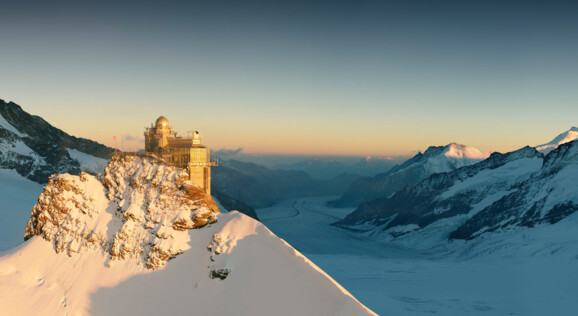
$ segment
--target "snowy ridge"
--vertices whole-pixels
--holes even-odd
[[[426,171],[427,169],[428,176],[435,173],[449,172],[462,167],[472,165],[489,157],[490,153],[480,151],[479,149],[460,144],[452,143],[443,147],[443,150],[438,154],[433,153],[429,155],[424,153],[425,160],[421,164]]]
[[[75,160],[80,164],[80,168],[84,171],[91,173],[96,174],[103,172],[108,163],[108,159],[99,158],[79,151],[75,149],[67,148],[67,151],[71,158]]]
[[[156,163],[152,159],[128,156],[113,158],[101,176],[97,177],[84,173],[78,176],[68,174],[53,176],[38,199],[26,228],[26,239],[39,235],[53,243],[57,252],[65,252],[71,256],[88,248],[100,248],[110,254],[111,260],[134,258],[142,260],[147,268],[156,269],[163,266],[169,260],[186,249],[188,238],[186,230],[202,226],[214,221],[219,210],[211,198],[206,196],[188,180],[188,174],[183,170]]]
[[[562,133],[549,142],[548,143],[537,146],[536,147],[537,150],[546,154],[558,147],[560,145],[567,143],[576,139],[578,139],[578,127],[572,127],[571,129],[563,133]]]
[[[443,154],[444,156],[449,157],[460,158],[464,159],[481,160],[485,159],[489,157],[490,153],[483,152],[476,148],[467,146],[460,144],[452,143],[447,146]]]

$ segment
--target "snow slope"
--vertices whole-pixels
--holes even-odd
[[[210,315],[375,315],[314,264],[258,222],[238,212],[219,214],[215,203],[186,180],[186,171],[163,165],[152,160],[127,156],[113,158],[102,175],[97,177],[84,173],[79,176],[65,175],[52,176],[33,210],[26,231],[27,242],[0,256],[0,311],[7,315],[172,315],[187,314]]]
[[[23,177],[13,170],[0,169],[0,218],[0,251],[6,250],[15,246],[23,242],[24,228],[30,216],[30,211],[38,199],[38,195],[42,192],[42,185],[27,179]]]
[[[202,229],[188,231],[188,249],[174,259],[163,269],[155,271],[147,269],[137,260],[110,262],[108,256],[98,249],[88,249],[77,255],[70,257],[63,253],[56,253],[50,243],[37,237],[0,257],[0,309],[7,315],[79,315],[88,313],[92,315],[181,315],[185,314],[208,315],[372,315],[373,313],[358,302],[345,290],[305,257],[274,235],[260,223],[238,212],[220,214],[218,222]],[[229,271],[226,279],[210,278],[211,271],[225,269]]]
[[[80,168],[84,171],[95,174],[103,172],[105,167],[108,163],[108,159],[99,158],[79,151],[75,149],[66,148],[72,159],[76,160],[80,164]]]
[[[558,147],[560,145],[567,143],[576,139],[578,139],[578,127],[573,127],[567,131],[562,133],[549,142],[541,145],[536,146],[537,150],[546,154]]]

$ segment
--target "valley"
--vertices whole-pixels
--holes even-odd
[[[540,315],[570,315],[574,308],[574,298],[578,293],[575,285],[578,277],[574,272],[578,264],[575,241],[571,239],[578,231],[578,216],[574,215],[559,223],[522,232],[518,231],[489,237],[481,241],[471,242],[453,242],[438,252],[420,251],[398,242],[380,243],[368,236],[330,225],[337,219],[345,217],[353,208],[338,209],[325,206],[333,197],[289,199],[268,208],[257,209],[258,216],[270,230],[296,248],[343,286],[362,303],[380,315]],[[477,251],[468,251],[470,247]]]

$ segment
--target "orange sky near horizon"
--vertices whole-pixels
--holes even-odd
[[[407,126],[391,122],[387,125],[379,125],[375,119],[368,118],[367,122],[357,121],[348,127],[321,119],[317,122],[314,118],[305,119],[295,125],[291,120],[254,123],[230,118],[226,120],[194,114],[196,110],[190,106],[191,115],[178,115],[178,109],[166,108],[160,111],[149,107],[142,111],[135,111],[135,108],[118,109],[110,108],[110,115],[105,115],[106,119],[93,119],[109,112],[101,107],[72,108],[55,111],[46,107],[38,108],[22,105],[25,110],[42,117],[55,126],[74,136],[92,139],[111,147],[115,146],[113,136],[117,136],[116,146],[133,152],[144,147],[144,130],[161,114],[167,117],[173,129],[181,135],[187,135],[188,131],[196,130],[200,131],[204,144],[215,150],[243,148],[243,152],[249,154],[280,155],[357,156],[407,156],[426,149],[430,146],[440,146],[455,142],[478,148],[484,151],[508,152],[528,145],[535,146],[549,141],[559,134],[570,128],[571,124],[559,127],[536,126],[530,134],[527,128],[488,127],[481,123],[463,121],[452,125],[418,123]],[[422,124],[426,128],[419,128]]]

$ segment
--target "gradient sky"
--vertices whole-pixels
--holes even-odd
[[[90,138],[114,146],[113,135],[125,135],[124,149],[136,149],[142,142],[144,127],[163,114],[177,131],[200,130],[205,143],[214,149],[242,147],[248,153],[344,155],[402,155],[436,145],[458,142],[484,150],[505,152],[527,145],[543,144],[578,123],[578,8],[564,2],[452,1],[267,1],[255,2],[233,1],[114,1],[15,1],[1,4],[0,25],[0,98],[20,104],[24,109],[73,135]]]

